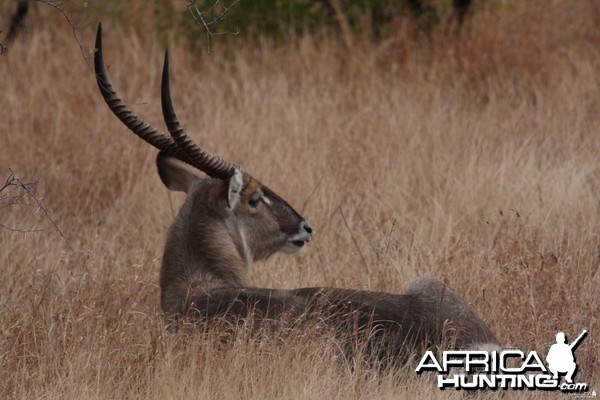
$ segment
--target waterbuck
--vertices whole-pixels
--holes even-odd
[[[170,95],[168,54],[165,54],[161,91],[162,111],[170,136],[146,124],[129,109],[113,90],[104,66],[101,37],[101,28],[99,24],[96,40],[94,62],[98,87],[110,110],[135,134],[158,149],[157,164],[161,180],[171,190],[186,192],[187,198],[171,227],[167,237],[160,275],[161,306],[168,319],[186,318],[207,321],[214,317],[231,318],[237,321],[282,321],[291,318],[297,320],[317,315],[320,321],[328,321],[336,333],[343,337],[369,337],[376,346],[376,354],[398,361],[419,347],[449,343],[456,348],[474,348],[497,344],[493,334],[463,299],[441,282],[432,278],[420,278],[412,282],[405,294],[395,294],[336,288],[306,288],[287,290],[248,287],[244,281],[244,272],[253,261],[264,259],[279,251],[294,253],[312,239],[312,229],[305,219],[277,194],[238,166],[206,151],[189,137],[180,126],[174,111]],[[184,164],[195,168],[210,176],[206,179],[190,171]]]

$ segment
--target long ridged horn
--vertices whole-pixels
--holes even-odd
[[[139,137],[145,141],[158,149],[164,154],[173,157],[191,165],[191,161],[184,150],[179,147],[170,137],[146,123],[134,114],[117,95],[112,87],[105,69],[102,48],[102,28],[99,22],[95,45],[94,62],[97,84],[104,99],[110,109],[127,127]]]
[[[175,113],[170,94],[168,51],[165,51],[161,88],[161,101],[164,120],[172,137],[177,145],[184,151],[190,160],[190,164],[214,178],[227,179],[234,173],[234,169],[242,169],[237,165],[229,162],[216,155],[211,154],[192,140],[185,132],[178,121]]]

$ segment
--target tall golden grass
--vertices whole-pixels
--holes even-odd
[[[446,281],[471,303],[505,345],[545,354],[557,331],[565,331],[571,340],[585,327],[591,333],[576,352],[580,369],[576,378],[599,390],[600,169],[600,9],[595,2],[511,1],[478,10],[458,36],[447,36],[442,29],[416,43],[409,23],[394,38],[378,44],[356,38],[351,43],[308,36],[285,48],[242,44],[227,56],[214,47],[212,56],[189,55],[181,46],[172,43],[172,92],[180,120],[202,145],[240,164],[291,202],[315,227],[315,240],[296,257],[276,256],[248,271],[252,285],[268,287],[332,286],[400,292],[413,277],[430,274]],[[158,274],[164,236],[183,198],[164,189],[153,167],[155,151],[128,132],[103,104],[91,69],[61,16],[50,14],[36,20],[1,59],[0,167],[7,178],[10,167],[22,181],[38,181],[36,194],[72,249],[37,206],[13,205],[0,207],[0,394],[1,398],[368,398],[461,397],[461,393],[436,390],[434,381],[414,376],[413,367],[376,375],[358,365],[346,366],[328,339],[300,334],[282,343],[241,331],[225,344],[218,331],[166,333],[159,309]],[[105,58],[116,90],[144,120],[160,128],[159,79],[163,50],[149,30],[143,36],[112,21],[104,21]],[[82,43],[92,46],[94,26],[81,31]],[[521,393],[521,397],[541,397],[548,393]]]

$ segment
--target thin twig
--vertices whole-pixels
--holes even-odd
[[[86,46],[84,46],[77,35],[77,32],[80,28],[75,25],[72,20],[70,15],[67,11],[66,8],[69,2],[68,0],[53,1],[49,0],[36,0],[59,11],[63,15],[70,27],[73,35],[79,47],[84,60],[87,60],[86,55]]]
[[[26,233],[38,233],[43,231],[43,229],[26,229],[12,228],[7,226],[0,223],[0,228],[3,229],[13,232],[25,234]]]
[[[318,181],[311,191],[306,199],[302,205],[300,209],[300,212],[303,213],[308,204],[321,185],[322,182],[324,178],[323,179],[323,175]]]
[[[392,226],[389,233],[383,257],[384,262],[387,258],[388,251],[391,243],[391,239],[394,229],[396,225],[397,220],[395,217],[392,223]]]
[[[36,206],[35,212],[41,211],[44,216],[48,219],[54,228],[61,236],[71,251],[74,251],[72,247],[59,227],[41,202],[42,199],[37,197],[35,193],[37,182],[31,183],[26,183],[20,180],[9,167],[9,175],[4,184],[0,189],[0,206],[5,206],[17,204],[31,206]],[[43,230],[31,229],[31,230],[7,227],[0,223],[0,228],[3,228],[13,232],[27,233],[32,232],[40,232]],[[11,186],[16,189],[18,193],[11,195],[6,193]],[[27,203],[24,197],[26,197],[34,203]]]
[[[364,257],[359,247],[357,240],[356,240],[352,231],[350,228],[341,206],[340,205],[339,210],[346,228],[348,231],[354,244],[354,245],[358,252],[361,258],[363,264],[367,273],[367,277],[370,281],[370,270],[365,258]]]
[[[205,28],[207,37],[207,51],[210,55],[210,41],[214,36],[225,35],[237,35],[240,31],[237,26],[235,31],[230,31],[216,32],[212,30],[218,23],[225,19],[225,18],[239,0],[233,0],[229,6],[221,4],[220,0],[215,0],[212,5],[208,7],[205,11],[201,11],[196,4],[195,0],[184,0],[184,1],[194,20]],[[209,16],[216,7],[221,7],[222,11],[218,13],[209,20]]]

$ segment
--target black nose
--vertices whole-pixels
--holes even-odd
[[[305,221],[303,221],[303,228],[307,233],[312,234],[312,229],[309,224]]]

